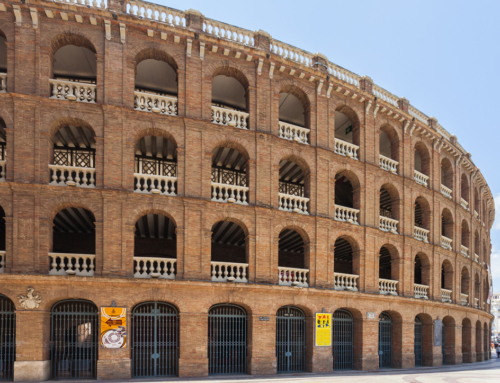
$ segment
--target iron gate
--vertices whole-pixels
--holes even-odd
[[[443,322],[442,327],[442,346],[442,363],[445,364],[446,364],[445,351],[445,326]]]
[[[284,306],[279,309],[277,313],[276,341],[277,373],[286,372],[301,372],[305,371],[305,324],[306,322],[305,315],[300,309],[289,306]]]
[[[51,363],[51,377],[54,379],[95,379],[96,375],[98,354],[99,335],[98,316],[98,310],[95,304],[89,301],[81,300],[66,300],[57,303],[53,306],[51,314],[51,339],[50,343]]]
[[[415,362],[415,366],[422,366],[422,330],[423,330],[421,317],[417,316],[415,317],[414,334],[414,348]]]
[[[0,380],[13,380],[13,370],[15,358],[15,334],[16,330],[15,319],[15,307],[12,301],[7,296],[0,295],[0,371]]]
[[[334,312],[333,319],[333,347],[332,347],[334,363],[334,370],[348,370],[353,369],[353,318],[351,313],[346,310],[339,309]]]
[[[160,302],[148,302],[137,305],[133,310],[132,315],[132,373],[133,377],[153,377],[174,376],[178,376],[178,358],[179,336],[178,313],[176,308],[168,303]]]
[[[235,305],[223,304],[214,306],[210,309],[208,321],[208,345],[209,367],[209,374],[246,374],[247,329],[247,315],[244,309]]]
[[[378,341],[379,347],[379,368],[387,368],[392,366],[392,320],[388,313],[382,312],[379,317],[379,337]]]

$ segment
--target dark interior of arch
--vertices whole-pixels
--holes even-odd
[[[282,267],[305,268],[304,249],[304,242],[302,236],[296,231],[292,229],[285,229],[281,231],[279,238],[279,254],[278,265]]]
[[[153,59],[147,59],[142,61],[138,64],[136,69],[135,86],[136,90],[143,91],[165,95],[177,95],[178,89],[177,75],[174,69],[165,61]]]
[[[297,97],[290,93],[280,93],[279,106],[279,120],[287,123],[303,127],[305,127],[305,113],[303,105]]]
[[[388,218],[392,218],[392,200],[390,195],[386,189],[382,187],[380,191],[380,216],[386,217]]]
[[[341,174],[337,174],[335,178],[335,204],[346,207],[353,208],[353,189],[352,184],[349,179],[345,176]]]
[[[4,37],[1,31],[0,33],[0,72],[7,73],[7,53],[6,40],[5,35]]]
[[[6,125],[3,119],[1,117],[0,120],[0,160],[5,160],[6,158]]]
[[[450,162],[448,159],[444,158],[441,163],[441,183],[445,186],[451,189],[453,189],[453,170]]]
[[[304,173],[299,165],[292,161],[282,160],[280,163],[280,170],[279,175],[280,179],[279,192],[284,194],[295,195],[305,197],[304,182]]]
[[[237,80],[235,78],[223,75],[218,75],[213,79],[212,86],[212,103],[213,105],[240,111],[247,111],[246,91],[242,84]]]
[[[247,263],[245,233],[239,224],[229,221],[218,221],[212,228],[211,251],[211,261],[216,262]]]
[[[95,162],[96,144],[93,132],[89,128],[73,125],[68,125],[59,129],[53,138],[54,147],[53,158],[53,163],[57,165],[95,168]]]
[[[96,56],[92,51],[85,47],[72,45],[66,45],[57,50],[54,59],[53,71],[55,79],[67,80],[71,79],[86,82],[95,83],[96,79],[97,67]]]
[[[134,256],[142,256],[166,258],[171,258],[176,259],[177,242],[176,241],[176,228],[174,222],[167,217],[161,214],[147,214],[138,219],[135,225],[134,252]]]
[[[383,246],[380,250],[379,257],[379,278],[384,279],[392,279],[391,268],[391,255],[387,247]]]
[[[346,239],[342,238],[338,238],[335,243],[334,248],[334,272],[336,273],[353,274],[353,250],[351,245]]]
[[[157,174],[174,177],[177,175],[176,170],[176,165],[177,161],[176,150],[174,143],[164,137],[148,136],[144,136],[136,143],[135,150],[135,173],[150,174]]]
[[[415,209],[415,226],[422,228],[423,228],[423,218],[422,209],[420,203],[416,201],[414,209]]]
[[[335,114],[335,121],[334,119],[335,127],[335,138],[342,140],[349,143],[354,143],[353,134],[353,123],[348,116],[343,113],[337,111]]]
[[[5,251],[6,249],[6,230],[5,213],[2,207],[0,207],[0,250]]]
[[[226,147],[218,147],[213,150],[212,163],[211,182],[241,186],[248,186],[247,183],[246,167],[247,161],[245,157],[237,149]]]
[[[61,253],[86,254],[95,254],[95,217],[88,209],[72,207],[61,210],[55,217],[53,221],[53,252]]]
[[[422,284],[422,264],[419,256],[418,255],[415,257],[414,266],[414,283],[418,284]]]
[[[464,294],[469,294],[469,276],[468,272],[466,268],[464,268],[462,269],[461,280],[461,293]]]
[[[441,288],[444,289],[445,289],[445,272],[444,263],[441,267]]]

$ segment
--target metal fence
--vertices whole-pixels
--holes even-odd
[[[16,348],[15,342],[16,328],[15,307],[12,301],[7,296],[0,295],[0,372],[0,380],[13,380],[13,373]]]
[[[421,318],[418,316],[415,317],[414,334],[414,348],[415,362],[415,366],[422,366],[422,336],[423,324]]]
[[[306,335],[305,330],[306,320],[304,312],[297,308],[289,306],[284,306],[278,310],[276,321],[276,343],[277,373],[288,372],[301,372],[305,371],[305,362],[306,348],[305,339]]]
[[[392,320],[388,313],[382,312],[379,317],[379,335],[378,339],[379,361],[379,368],[388,368],[392,367]]]
[[[349,370],[353,369],[353,316],[349,311],[340,309],[334,312],[333,319],[333,347],[332,347],[334,362],[334,370]]]
[[[247,177],[245,172],[239,171],[222,169],[217,167],[212,166],[211,177],[211,182],[216,183],[230,185],[240,186],[247,187]]]
[[[174,161],[158,158],[154,158],[145,156],[135,155],[135,173],[151,175],[155,175],[171,177],[177,177],[177,163]]]
[[[57,145],[54,149],[54,165],[67,166],[71,166],[87,168],[95,168],[95,149],[82,149],[67,147],[57,147]]]

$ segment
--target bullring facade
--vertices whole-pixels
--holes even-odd
[[[491,191],[466,150],[433,118],[373,83],[328,61],[324,54],[312,54],[281,42],[262,31],[253,32],[212,20],[193,10],[183,12],[141,1],[115,0],[36,1],[0,3],[0,215],[0,288],[1,378],[19,380],[193,376],[393,368],[479,362],[489,358],[490,231],[495,213]],[[129,316],[126,348],[110,349],[99,346],[99,307],[126,307]],[[314,346],[314,313],[333,313],[332,347]]]

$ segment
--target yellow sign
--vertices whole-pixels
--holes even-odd
[[[331,347],[332,343],[332,313],[315,313],[315,346],[327,346]]]
[[[126,332],[126,308],[112,307],[101,307],[101,345],[105,348],[126,348],[127,333]]]

